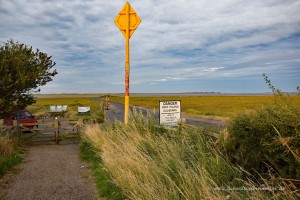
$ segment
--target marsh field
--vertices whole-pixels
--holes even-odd
[[[212,94],[195,96],[197,95],[192,93],[190,95],[185,93],[181,94],[170,94],[166,95],[160,94],[154,95],[156,94],[135,94],[130,97],[130,105],[139,106],[158,111],[159,101],[174,100],[181,100],[181,109],[183,113],[193,117],[200,118],[226,120],[240,113],[250,111],[256,108],[274,103],[276,97],[269,95],[261,95],[257,94],[253,95],[232,95]],[[94,110],[99,110],[99,101],[105,101],[104,94],[49,94],[47,95],[37,95],[36,97],[37,103],[29,108],[32,112],[38,115],[49,110],[49,105],[68,105],[68,111],[75,112],[78,106],[89,106]],[[119,94],[112,94],[108,101],[124,102],[124,98]],[[288,98],[293,100],[296,105],[300,107],[300,96],[292,95]]]
[[[145,107],[151,109],[159,109],[159,101],[176,100],[181,100],[181,106],[182,112],[191,116],[201,118],[223,119],[225,120],[236,115],[238,113],[250,111],[256,108],[264,105],[273,103],[275,101],[275,97],[271,96],[171,96],[167,97],[130,97],[130,105]],[[112,97],[111,100],[114,101],[122,102],[124,98],[118,97]],[[299,106],[300,107],[300,96],[295,96],[293,97]]]

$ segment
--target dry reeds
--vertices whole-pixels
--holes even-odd
[[[196,199],[278,199],[282,197],[280,192],[281,186],[272,187],[268,186],[266,181],[266,189],[256,186],[254,182],[242,180],[242,170],[233,166],[225,160],[219,151],[215,149],[209,136],[205,135],[205,130],[197,128],[181,128],[174,130],[167,129],[163,127],[156,126],[151,118],[145,118],[138,115],[134,115],[127,126],[117,123],[111,126],[101,126],[97,124],[87,125],[84,132],[86,137],[93,145],[98,150],[106,168],[113,178],[115,183],[121,188],[127,198],[132,199]],[[290,194],[289,198],[293,199],[295,197]]]
[[[7,156],[11,155],[14,151],[14,145],[15,145],[13,140],[8,137],[7,135],[2,135],[4,136],[0,136],[0,156]]]

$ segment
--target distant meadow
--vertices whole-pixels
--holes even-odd
[[[151,109],[155,109],[158,113],[159,101],[170,100],[181,100],[181,106],[182,112],[186,114],[194,117],[203,118],[211,118],[216,119],[225,120],[238,114],[242,112],[249,111],[261,106],[270,104],[274,102],[276,97],[272,96],[185,96],[155,97],[134,97],[136,96],[130,98],[130,105],[145,107]],[[291,96],[292,99],[294,99],[296,105],[300,106],[300,96]],[[120,97],[112,97],[110,101],[115,101],[122,102],[124,98]]]

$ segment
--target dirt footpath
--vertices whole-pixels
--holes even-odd
[[[74,144],[67,144],[63,145],[48,145],[34,146],[29,148],[25,156],[24,161],[18,168],[18,172],[14,175],[9,175],[2,180],[1,188],[2,192],[0,199],[15,200],[52,200],[57,199],[68,200],[78,200],[76,199],[92,200],[97,199],[95,188],[92,178],[89,171],[86,167],[86,164],[80,160],[78,145]]]

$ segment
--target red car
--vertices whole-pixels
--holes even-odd
[[[5,125],[12,126],[13,124],[13,119],[17,119],[18,123],[20,124],[24,124],[24,126],[28,128],[32,128],[35,126],[33,125],[26,125],[26,123],[36,123],[38,122],[34,115],[31,114],[28,110],[24,109],[22,110],[20,110],[16,111],[15,116],[14,118],[5,118],[4,121]]]

